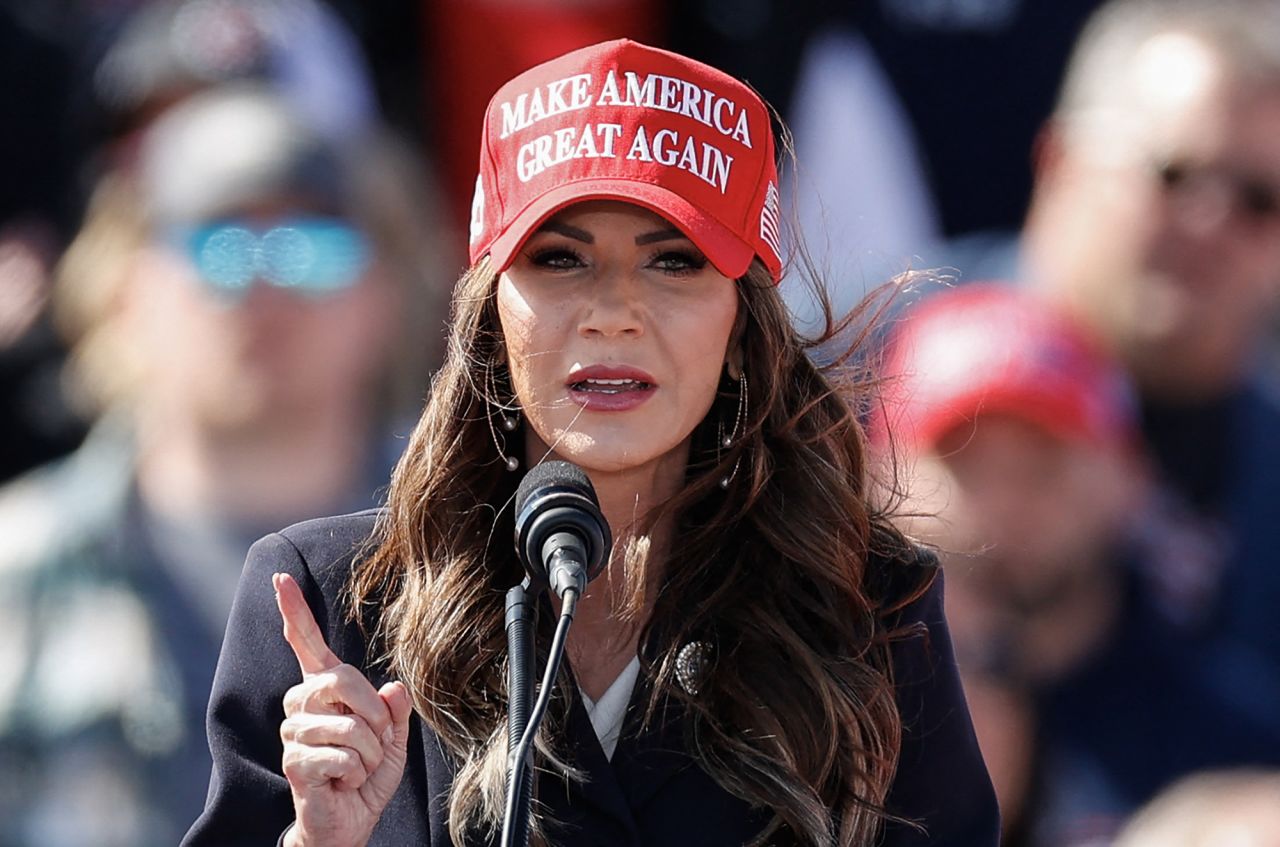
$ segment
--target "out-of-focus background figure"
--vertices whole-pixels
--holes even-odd
[[[1141,458],[1134,441],[1135,417],[1132,396],[1120,371],[1063,316],[1010,284],[977,283],[934,295],[904,317],[891,340],[884,369],[885,406],[876,428],[877,442],[908,488],[905,529],[943,551],[948,615],[979,738],[997,789],[1008,843],[1018,843],[1034,816],[1032,791],[1045,780],[1043,692],[1119,640],[1128,577],[1121,556],[1127,520],[1146,495]]]
[[[1173,780],[1199,769],[1249,763],[1280,764],[1280,734],[1196,671],[1197,644],[1163,606],[1149,573],[1161,561],[1142,534],[1142,517],[1152,493],[1138,432],[1136,401],[1121,369],[1070,316],[1014,285],[975,283],[936,294],[905,315],[890,343],[884,370],[885,406],[878,428],[883,453],[899,464],[911,495],[904,511],[908,531],[940,548],[948,581],[947,612],[979,737],[1000,796],[1008,845],[1106,844],[1132,811]]]
[[[0,5],[0,60],[7,117],[0,196],[0,480],[22,472],[86,442],[70,456],[29,471],[0,488],[0,616],[5,622],[0,678],[0,845],[142,846],[175,844],[201,809],[210,770],[203,716],[226,615],[247,547],[264,532],[316,514],[374,506],[441,352],[447,286],[460,262],[452,230],[438,226],[429,163],[384,129],[358,40],[332,7],[308,0],[184,0],[99,4],[68,3]]]
[[[402,443],[394,437],[420,399],[444,315],[427,311],[432,264],[448,257],[423,251],[432,241],[408,196],[402,158],[372,138],[331,141],[280,95],[259,87],[236,86],[191,95],[142,129],[133,158],[101,178],[83,224],[60,265],[54,302],[73,339],[71,361],[78,385],[103,413],[83,446],[69,458],[16,480],[0,491],[0,612],[10,629],[0,667],[0,807],[5,845],[168,845],[176,843],[202,806],[209,769],[203,714],[224,625],[245,552],[254,539],[282,525],[319,514],[373,507]]]
[[[1143,436],[1158,472],[1160,492],[1142,532],[1156,552],[1150,560],[1157,598],[1201,645],[1192,669],[1259,718],[1280,726],[1280,630],[1274,619],[1280,604],[1280,555],[1272,534],[1280,490],[1280,392],[1271,327],[1280,305],[1280,6],[1267,1],[1115,0],[1091,22],[1072,62],[1055,115],[1043,134],[1033,200],[1023,236],[1024,276],[1033,288],[1071,313],[1119,359],[1139,391]]]
[[[1278,847],[1280,843],[1280,771],[1240,770],[1203,773],[1180,781],[1143,808],[1125,828],[1115,842],[1115,847]]]
[[[1163,709],[1190,726],[1242,728],[1238,740],[1221,744],[1218,764],[1278,765],[1272,740],[1280,736],[1280,628],[1274,622],[1280,603],[1280,559],[1271,532],[1280,490],[1280,396],[1274,328],[1280,305],[1280,7],[1264,0],[1113,0],[1091,18],[1072,57],[1057,104],[1037,143],[1033,194],[1021,238],[970,240],[947,258],[964,280],[990,273],[1006,275],[1070,315],[1128,374],[1138,395],[1140,435],[1152,468],[1153,488],[1132,529],[1147,597],[1177,642],[1179,692],[1151,698],[1156,713]],[[1181,771],[1196,757],[1159,718],[1148,719],[1141,733],[1120,731],[1126,724],[1103,696],[1082,694],[1075,701],[1079,717],[1109,731],[1098,752],[1153,749],[1157,754],[1134,759],[1154,767],[1131,767],[1102,781],[1084,770],[1069,779],[1078,786],[1097,785],[1099,797],[1117,789],[1138,802],[1159,786],[1161,757]],[[1134,676],[1130,696],[1136,700],[1142,677]]]
[[[133,154],[138,132],[166,109],[197,90],[237,80],[260,79],[281,91],[315,128],[333,138],[365,132],[377,114],[372,89],[355,37],[329,7],[310,0],[177,0],[100,3],[70,0],[47,3],[0,2],[0,109],[7,121],[0,147],[0,164],[5,176],[0,192],[0,433],[0,481],[69,450],[83,437],[88,422],[67,404],[58,380],[66,344],[51,324],[51,269],[74,233],[87,198],[101,171],[125,164]]]

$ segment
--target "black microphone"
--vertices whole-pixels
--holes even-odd
[[[519,557],[534,586],[549,587],[561,598],[567,589],[574,588],[580,596],[588,582],[600,573],[605,564],[612,542],[610,529],[601,512],[594,488],[585,473],[575,465],[564,461],[548,461],[533,467],[521,481],[516,494],[515,546]]]
[[[563,600],[560,616],[548,653],[541,690],[530,712],[528,704],[533,688],[530,674],[532,653],[532,605],[524,584],[513,587],[507,594],[506,623],[509,645],[509,678],[508,738],[510,757],[501,847],[522,847],[526,846],[531,789],[533,741],[550,699],[577,603],[588,582],[602,571],[612,543],[610,530],[599,508],[598,499],[586,474],[579,467],[564,461],[550,461],[535,466],[525,475],[516,492],[515,548],[528,576],[529,587],[550,587]]]

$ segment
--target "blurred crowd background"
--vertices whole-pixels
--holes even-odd
[[[977,730],[1002,804],[1006,846],[1280,845],[1280,560],[1271,532],[1280,522],[1280,374],[1274,349],[1280,300],[1280,2],[1264,0],[321,0],[0,0],[0,847],[146,847],[175,844],[202,806],[209,766],[202,715],[243,554],[255,537],[303,517],[375,506],[442,353],[448,291],[462,268],[479,127],[489,95],[516,72],[574,47],[621,35],[682,51],[750,81],[792,130],[799,164],[785,168],[793,230],[842,311],[906,272],[917,283],[892,286],[889,322],[869,360],[881,390],[867,419],[877,475],[909,534],[941,552],[952,632]],[[817,306],[794,272],[783,286],[801,330],[816,330]]]

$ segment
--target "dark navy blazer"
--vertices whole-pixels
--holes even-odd
[[[279,736],[283,695],[301,679],[297,662],[282,636],[270,574],[287,571],[298,581],[333,652],[356,667],[366,667],[366,644],[357,627],[347,621],[338,600],[353,561],[372,530],[376,512],[306,522],[260,540],[250,551],[228,626],[209,709],[208,732],[214,763],[206,809],[182,843],[187,847],[275,844],[294,818],[289,788],[280,770],[283,749]],[[540,779],[537,798],[560,824],[550,834],[560,847],[739,847],[761,831],[770,817],[720,788],[683,749],[678,721],[659,722],[646,733],[624,732],[611,761],[604,756],[580,700],[574,699],[567,727],[577,765],[588,773],[588,781],[567,787],[563,779]],[[903,623],[923,622],[928,631],[893,646],[894,677],[905,730],[899,768],[888,802],[890,812],[919,822],[924,830],[891,823],[880,843],[893,846],[992,847],[998,843],[998,816],[992,787],[976,743],[943,617],[940,577],[926,595],[903,611]],[[372,835],[370,845],[445,847],[451,845],[445,801],[454,770],[437,737],[414,715],[405,777]],[[371,682],[379,687],[387,678],[371,671]]]

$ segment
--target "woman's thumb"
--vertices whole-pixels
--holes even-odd
[[[390,729],[395,737],[391,741],[398,749],[404,749],[407,745],[409,717],[412,711],[412,706],[407,687],[400,681],[385,683],[378,691],[380,697],[388,707],[392,721]]]

